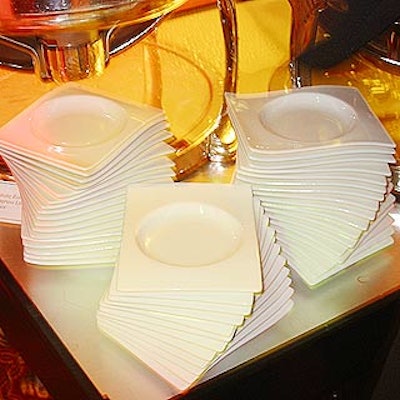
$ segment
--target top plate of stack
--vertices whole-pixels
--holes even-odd
[[[123,154],[118,154],[124,146],[134,135],[143,141],[142,135],[147,131],[149,136],[167,127],[163,111],[149,106],[125,103],[120,100],[110,98],[95,92],[89,92],[74,84],[70,84],[56,89],[46,94],[3,127],[0,143],[6,145],[9,150],[26,158],[30,161],[36,160],[45,163],[51,162],[54,169],[64,171],[72,175],[77,174],[85,177],[103,168],[110,158],[116,157],[116,161],[121,161]]]
[[[231,116],[234,123],[240,123],[241,131],[245,131],[246,148],[251,158],[257,160],[257,156],[263,156],[267,154],[278,159],[280,155],[284,160],[304,158],[315,158],[336,154],[338,145],[342,146],[340,154],[350,154],[362,151],[376,151],[376,146],[383,147],[382,152],[386,153],[385,149],[393,147],[393,142],[384,130],[380,122],[363,99],[357,89],[344,87],[321,86],[288,92],[274,92],[251,95],[242,95],[226,94],[228,101],[237,112]]]

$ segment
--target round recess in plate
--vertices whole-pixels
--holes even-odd
[[[356,112],[349,104],[333,96],[315,92],[297,93],[292,92],[269,101],[261,110],[259,115],[261,122],[265,129],[279,136],[289,140],[314,143],[321,143],[339,138],[347,133],[353,128],[356,118]]]
[[[126,110],[114,101],[99,96],[89,95],[68,95],[54,98],[42,103],[34,110],[31,121],[33,132],[35,136],[52,145],[66,148],[71,147],[86,147],[100,144],[109,140],[121,132],[126,123],[128,116]]]
[[[217,263],[232,256],[238,249],[242,240],[242,225],[236,218],[227,212],[215,206],[198,202],[180,202],[161,207],[147,214],[142,220],[136,233],[136,240],[143,253],[148,257],[168,265],[184,267],[196,267],[205,266]]]

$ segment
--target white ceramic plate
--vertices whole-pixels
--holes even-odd
[[[365,197],[375,199],[380,199],[382,195],[386,190],[387,184],[387,179],[383,176],[378,179],[372,179],[368,182],[364,182],[360,180],[348,178],[349,179],[329,179],[329,175],[325,178],[320,178],[316,177],[308,180],[300,178],[297,180],[292,180],[278,179],[272,180],[261,178],[250,177],[237,173],[235,177],[237,181],[243,182],[253,186],[256,190],[263,190],[269,193],[281,193],[283,197],[287,193],[308,193],[311,195],[314,193],[318,194],[325,191],[329,191],[332,195],[351,192],[355,198],[364,196]]]
[[[163,112],[155,108],[124,103],[89,91],[73,85],[66,85],[49,92],[0,129],[0,146],[13,149],[43,162],[53,163],[62,168],[84,176],[101,167],[108,159],[113,158],[130,142],[135,140],[139,143],[146,140],[166,128]],[[69,114],[68,123],[64,121]]]
[[[339,207],[324,207],[311,205],[309,206],[303,206],[300,212],[310,219],[321,220],[330,223],[339,228],[346,226],[345,230],[351,234],[359,230],[363,230],[367,229],[370,220],[363,215],[359,215],[351,214],[350,216],[348,211]],[[273,215],[287,214],[293,216],[299,215],[299,208],[292,204],[290,205],[275,204],[269,203],[271,204],[265,205],[267,212]],[[371,212],[369,215],[373,215]]]
[[[248,315],[251,311],[254,301],[254,295],[251,293],[242,292],[239,298],[236,292],[227,292],[221,293],[204,291],[200,293],[195,291],[186,291],[182,290],[178,291],[150,292],[121,292],[117,290],[116,283],[117,273],[115,273],[111,281],[106,300],[111,305],[127,307],[128,309],[135,308],[140,308],[141,305],[146,305],[153,306],[155,310],[165,310],[170,309],[172,315],[175,308],[181,308],[193,310],[208,310],[214,313],[223,313],[237,315]]]
[[[357,159],[364,160],[370,159],[375,161],[384,160],[388,162],[393,159],[395,151],[394,147],[362,146],[358,145],[339,146],[325,149],[317,148],[312,150],[291,152],[282,151],[278,153],[266,153],[254,152],[248,145],[243,137],[244,133],[237,133],[238,143],[238,157],[246,160],[250,164],[257,166],[266,166],[277,169],[283,167],[279,163],[285,163],[288,167],[296,165],[304,166],[308,164],[315,165],[345,161],[353,161]]]
[[[392,220],[388,215],[393,204],[394,198],[392,195],[388,195],[378,213],[376,220],[372,223],[370,228],[363,234],[357,244],[347,256],[341,259],[337,259],[336,262],[327,263],[325,257],[321,258],[319,262],[316,262],[319,256],[315,255],[320,248],[310,248],[300,242],[299,238],[292,237],[291,242],[286,243],[286,238],[279,238],[284,245],[284,252],[290,264],[308,285],[313,286],[366,257],[393,243],[392,233],[393,234]]]
[[[139,297],[143,299],[151,298],[152,299],[157,299],[162,303],[165,299],[172,300],[178,300],[188,302],[216,304],[222,304],[235,305],[243,307],[246,309],[253,304],[254,296],[253,294],[244,292],[196,291],[186,291],[182,290],[178,291],[168,291],[162,292],[158,291],[150,292],[118,292],[116,288],[114,276],[110,284],[110,288],[107,294],[107,299],[110,303],[122,300],[129,302],[131,297],[135,298]]]
[[[196,318],[173,314],[166,314],[155,311],[140,309],[132,310],[128,309],[124,310],[116,310],[115,305],[109,301],[107,294],[100,300],[99,308],[103,313],[103,315],[116,313],[116,315],[125,315],[129,314],[133,318],[154,320],[154,324],[161,320],[161,324],[171,323],[174,324],[181,329],[198,330],[201,334],[217,338],[233,337],[232,336],[236,327],[222,320],[217,321],[200,319]],[[121,307],[124,303],[119,303]]]
[[[104,322],[98,326],[109,336],[122,345],[135,356],[141,360],[157,373],[180,390],[183,390],[189,387],[198,377],[206,367],[196,369],[196,371],[187,371],[187,369],[180,368],[179,363],[177,363],[177,357],[173,357],[170,352],[165,355],[165,350],[159,348],[152,343],[145,342],[146,336],[142,336],[133,340],[132,337],[136,336],[117,329]]]
[[[176,324],[176,321],[162,320],[155,320],[142,315],[138,317],[133,313],[118,314],[115,312],[110,310],[109,312],[102,310],[97,313],[97,317],[112,324],[127,324],[149,330],[165,337],[170,337],[174,339],[177,337],[182,340],[190,342],[214,351],[223,351],[229,341],[231,340],[233,333],[225,338],[219,338],[204,334],[200,331],[196,329],[189,329],[187,326],[186,329],[182,329],[180,324]]]
[[[250,314],[252,305],[246,306],[234,304],[224,303],[199,302],[199,301],[188,300],[184,298],[168,298],[160,299],[156,297],[140,297],[140,293],[135,297],[131,296],[128,298],[119,297],[118,301],[112,300],[108,300],[110,304],[114,304],[115,306],[124,309],[134,310],[135,309],[146,309],[160,312],[167,314],[174,314],[185,315],[194,317],[203,318],[204,312],[215,314],[224,314],[222,321],[226,317],[227,322],[239,315],[241,317]],[[185,310],[190,310],[186,315]],[[177,309],[182,310],[178,312]]]
[[[77,175],[74,171],[62,169],[53,163],[43,162],[33,159],[29,155],[13,152],[9,148],[1,150],[3,155],[20,164],[24,170],[37,174],[55,182],[60,182],[70,188],[79,188],[84,189],[88,186],[111,179],[115,179],[120,176],[124,176],[125,172],[139,173],[142,171],[146,171],[154,166],[159,165],[159,160],[164,158],[171,154],[171,147],[163,142],[171,135],[164,132],[155,134],[146,144],[146,148],[138,147],[133,143],[128,146],[99,170],[87,176]]]
[[[244,176],[248,178],[262,178],[269,181],[283,180],[288,181],[304,179],[308,180],[315,179],[351,179],[365,181],[381,181],[385,177],[389,177],[391,173],[390,166],[386,163],[356,163],[345,165],[336,166],[332,165],[325,168],[316,168],[292,170],[291,171],[285,170],[264,170],[252,168],[249,168],[240,164],[236,166],[235,172],[235,176]]]
[[[124,228],[118,265],[118,275],[117,286],[118,290],[138,291],[171,290],[218,290],[258,292],[262,289],[261,271],[253,207],[253,200],[251,188],[241,185],[193,183],[180,184],[149,186],[133,185],[128,190]]]
[[[261,306],[237,334],[225,352],[221,354],[220,359],[225,357],[240,347],[259,335],[264,334],[268,334],[268,329],[270,328],[288,314],[293,307],[294,303],[292,299],[294,291],[291,287],[286,287],[286,291],[283,287],[277,294],[274,302],[272,298],[269,301],[264,303],[262,308]]]
[[[30,264],[42,266],[51,266],[53,267],[62,266],[64,269],[67,264],[70,267],[78,266],[83,269],[85,265],[90,265],[94,266],[103,264],[107,264],[110,266],[115,266],[116,252],[111,253],[109,252],[105,253],[100,251],[95,255],[82,255],[76,258],[67,258],[69,257],[61,258],[48,258],[45,256],[41,255],[37,257],[27,253],[24,250],[24,261]]]
[[[33,168],[27,168],[17,159],[12,159],[8,160],[10,166],[18,179],[27,183],[37,180],[35,187],[44,198],[41,202],[47,207],[60,207],[59,202],[65,202],[72,203],[78,201],[82,201],[87,202],[86,196],[90,198],[94,196],[103,194],[104,192],[108,193],[114,190],[125,186],[129,183],[138,182],[151,179],[166,178],[172,179],[173,175],[172,166],[171,162],[166,158],[162,156],[148,160],[145,159],[142,165],[136,160],[126,167],[126,171],[115,169],[110,177],[102,176],[99,180],[94,181],[89,184],[69,184],[58,176],[54,176],[50,171]]]
[[[392,149],[394,144],[357,89],[353,88],[336,86],[320,86],[297,89],[292,91],[270,92],[262,94],[248,95],[226,94],[228,108],[234,124],[238,133],[244,132],[246,143],[251,152],[273,154],[302,152],[313,148],[324,149],[337,149],[340,144],[341,149],[349,145],[382,147]]]
[[[237,156],[236,170],[244,173],[277,176],[290,173],[290,175],[307,175],[328,173],[333,174],[356,173],[369,173],[377,175],[381,175],[390,176],[390,169],[388,164],[394,161],[392,156],[374,157],[374,155],[361,157],[347,157],[333,158],[329,157],[316,160],[301,159],[295,162],[279,162],[271,161],[267,162],[255,162],[246,158],[240,147]],[[269,158],[265,157],[265,161]]]
[[[33,135],[49,146],[53,146],[64,152],[70,148],[79,147],[79,148],[95,146],[110,141],[114,137],[119,135],[126,125],[129,117],[126,109],[116,102],[109,99],[87,94],[79,94],[75,95],[63,96],[56,97],[40,102],[32,111],[30,119],[30,129]]]
[[[254,187],[254,193],[262,200],[280,202],[284,202],[289,204],[293,201],[298,200],[310,201],[310,204],[316,203],[316,204],[320,203],[342,204],[349,207],[359,205],[359,210],[376,210],[377,206],[377,202],[383,200],[384,194],[356,191],[357,197],[353,192],[347,191],[342,191],[340,192],[328,187],[328,188],[315,189],[310,191],[304,190],[269,191],[264,189],[263,187]]]

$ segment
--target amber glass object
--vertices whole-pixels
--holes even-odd
[[[292,20],[290,46],[290,59],[276,71],[270,83],[269,90],[278,90],[313,85],[344,85],[358,88],[383,124],[397,145],[396,162],[392,167],[395,192],[400,192],[400,2],[387,0],[364,2],[360,0],[290,0],[292,11]]]
[[[117,28],[142,23],[145,30],[146,26],[165,15],[182,4],[185,0],[55,0],[3,0],[0,9],[0,42],[28,54],[34,61],[34,67],[42,79],[51,79],[55,81],[70,81],[98,75],[102,73],[109,56],[109,44]]]

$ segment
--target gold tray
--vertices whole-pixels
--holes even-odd
[[[225,70],[225,46],[219,13],[215,4],[204,8],[175,13],[168,17],[150,34],[144,39],[112,58],[101,77],[80,81],[81,84],[96,88],[127,100],[150,104],[164,109],[174,138],[171,144],[177,149],[175,156],[177,180],[185,178],[207,162],[205,143],[209,134],[219,125],[223,103]],[[272,71],[287,57],[289,31],[286,23],[289,17],[289,6],[281,0],[254,0],[237,3],[237,9],[239,32],[239,51],[238,90],[244,92],[266,91]],[[56,86],[53,82],[45,83],[32,73],[0,68],[0,127],[41,96]]]

